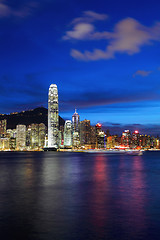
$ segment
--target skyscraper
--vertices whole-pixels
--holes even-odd
[[[6,135],[6,131],[7,121],[6,119],[2,120],[0,122],[0,137],[4,137]]]
[[[75,112],[72,116],[72,121],[73,137],[73,147],[78,147],[80,144],[80,119],[79,115],[76,111],[76,110],[75,108]]]
[[[26,126],[24,125],[17,125],[16,128],[17,133],[16,138],[16,144],[17,150],[24,150],[26,146]]]
[[[66,120],[65,122],[64,131],[64,147],[67,148],[71,148],[72,146],[72,124],[70,120]]]
[[[51,84],[49,88],[48,101],[48,148],[58,149],[58,127],[59,123],[58,110],[58,94],[57,85],[55,84]]]

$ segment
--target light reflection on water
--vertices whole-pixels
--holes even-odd
[[[118,240],[131,239],[152,239],[159,239],[160,234],[159,225],[160,208],[158,208],[160,200],[157,183],[160,183],[160,153],[146,153],[142,156],[130,156],[121,154],[111,155],[100,153],[95,154],[79,153],[47,153],[0,153],[0,222],[1,226],[0,231],[0,236],[4,239],[55,239],[59,240],[86,239],[114,239]]]

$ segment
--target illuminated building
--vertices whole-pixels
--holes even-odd
[[[16,136],[16,146],[17,150],[24,150],[26,147],[26,126],[24,125],[17,125],[16,128],[17,133]]]
[[[26,133],[26,145],[29,150],[31,147],[31,126],[30,124],[27,128]]]
[[[102,124],[98,123],[97,123],[95,127],[96,137],[96,148],[106,148],[106,135],[102,130]]]
[[[116,144],[115,137],[116,136],[111,136],[107,137],[107,148],[110,149],[114,148]]]
[[[80,122],[80,141],[81,145],[90,145],[91,143],[91,129],[90,120],[86,120],[86,119]]]
[[[96,146],[96,130],[94,126],[91,126],[90,139],[91,137],[91,148],[95,148]]]
[[[73,147],[78,147],[80,144],[80,119],[79,115],[76,111],[76,110],[75,108],[75,112],[72,116],[72,121],[73,137]]]
[[[48,101],[48,148],[58,149],[58,128],[59,124],[58,107],[58,94],[57,85],[55,84],[51,84],[49,88]]]
[[[140,131],[136,130],[132,133],[132,144],[131,144],[133,148],[137,148],[136,147],[140,146],[140,141],[139,143],[140,138],[139,140],[140,135],[139,137],[139,132]]]
[[[4,137],[6,135],[7,121],[5,118],[4,120],[0,120],[0,137]]]
[[[106,148],[106,136],[104,132],[105,131],[102,131],[98,133],[97,138],[97,148],[100,148],[98,149],[102,148]]]
[[[67,148],[71,148],[72,146],[72,122],[70,120],[66,120],[65,122],[64,131],[64,147]]]
[[[45,142],[46,128],[45,124],[41,123],[39,125],[39,147],[42,148],[45,146]]]
[[[38,148],[39,144],[39,125],[37,124],[31,124],[31,148],[34,149]]]
[[[9,149],[11,150],[15,150],[16,146],[16,138],[11,137],[10,139],[9,137]]]
[[[0,150],[3,150],[1,151],[5,150],[9,150],[9,138],[3,137],[1,138],[0,139]]]
[[[131,141],[131,134],[129,130],[124,130],[124,132],[122,134],[121,140],[121,144],[126,147],[130,147]]]
[[[60,126],[59,135],[59,146],[60,148],[64,148],[64,126]]]

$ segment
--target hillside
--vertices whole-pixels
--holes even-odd
[[[48,125],[48,109],[47,109],[43,107],[39,107],[32,110],[25,111],[18,113],[4,114],[0,114],[0,120],[7,119],[7,129],[12,129],[16,128],[16,125],[20,124],[29,125],[33,123],[39,123],[37,124],[44,123],[47,127]],[[59,126],[64,125],[64,121],[65,122],[59,115]]]

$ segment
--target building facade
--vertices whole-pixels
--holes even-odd
[[[48,101],[48,148],[58,148],[58,135],[59,129],[58,131],[59,124],[58,107],[58,92],[57,85],[55,84],[51,84],[49,88]]]

